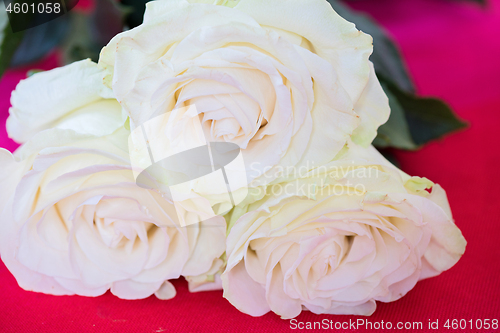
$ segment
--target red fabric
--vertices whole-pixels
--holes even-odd
[[[447,190],[456,221],[468,242],[466,253],[457,265],[440,276],[421,282],[401,300],[388,304],[379,303],[377,311],[369,320],[373,322],[387,322],[422,321],[426,332],[428,321],[438,319],[441,329],[447,319],[500,319],[500,245],[500,220],[497,208],[500,197],[500,179],[497,168],[500,163],[500,154],[497,146],[500,120],[500,0],[492,1],[489,9],[483,10],[476,6],[453,1],[423,0],[403,1],[399,0],[355,1],[357,8],[366,8],[397,38],[421,94],[438,96],[449,102],[460,116],[470,122],[470,128],[416,152],[400,152],[398,156],[405,171],[413,175],[425,176],[440,184]],[[184,279],[174,282],[179,294],[171,301],[161,301],[153,297],[144,300],[132,301],[121,300],[110,294],[94,298],[71,296],[58,297],[29,292],[19,288],[13,276],[0,263],[0,332],[84,332],[89,331],[120,332],[205,331],[264,331],[282,332],[290,330],[290,322],[282,320],[272,313],[257,319],[240,313],[227,302],[219,291],[189,294]],[[3,122],[7,115],[10,92],[25,74],[26,68],[8,72],[0,84],[0,113]],[[296,319],[300,321],[319,321],[325,319],[343,322],[359,318],[350,316],[318,316],[305,312]],[[12,149],[16,147],[6,136],[3,126],[0,130],[0,145]],[[48,69],[56,64],[51,58],[35,67]]]

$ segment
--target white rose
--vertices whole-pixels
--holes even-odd
[[[293,182],[267,187],[267,194],[262,200],[247,207],[248,212],[239,218],[231,229],[227,241],[227,268],[222,276],[224,296],[242,312],[256,316],[272,311],[284,318],[294,318],[305,308],[315,313],[369,315],[375,311],[376,301],[391,302],[405,295],[421,279],[437,275],[453,266],[464,252],[466,241],[453,221],[444,189],[428,180],[405,175],[383,159],[374,148],[360,149],[350,143],[350,148],[342,157],[323,168],[311,171],[310,177]]]
[[[372,39],[339,16],[325,0],[249,0],[217,2],[227,6],[193,3],[183,0],[164,0],[147,3],[144,24],[115,36],[101,52],[99,65],[110,74],[105,79],[131,119],[132,129],[159,115],[173,110],[196,106],[207,140],[213,142],[229,142],[237,144],[242,150],[247,170],[247,177],[250,182],[273,168],[310,164],[321,165],[331,160],[342,148],[351,135],[354,141],[367,146],[375,136],[377,127],[388,119],[389,111],[388,101],[374,73],[373,67],[368,58],[372,51]],[[274,180],[260,178],[255,185]]]
[[[121,117],[116,117],[115,113],[121,109],[120,105],[113,97],[112,91],[103,85],[104,73],[91,61],[87,59],[73,63],[69,65],[48,71],[37,73],[26,79],[20,81],[10,98],[12,106],[9,110],[10,115],[7,121],[7,130],[10,138],[20,143],[26,142],[37,133],[43,130],[54,127],[63,128],[70,128],[83,134],[102,135],[111,134],[123,124],[125,119]]]
[[[95,296],[105,293],[108,289],[120,298],[131,299],[144,298],[154,294],[163,300],[175,296],[175,290],[169,281],[182,275],[191,276],[207,274],[224,251],[226,226],[223,217],[216,217],[185,228],[179,226],[176,210],[172,202],[166,199],[158,192],[141,188],[136,185],[129,163],[127,140],[129,132],[122,127],[111,134],[99,137],[68,128],[57,128],[41,131],[17,151],[14,157],[5,150],[0,150],[0,185],[2,189],[0,211],[0,253],[3,261],[23,289],[58,295],[72,294]],[[195,206],[186,205],[183,217],[200,213]],[[112,107],[109,111],[117,123],[121,118],[120,109]]]

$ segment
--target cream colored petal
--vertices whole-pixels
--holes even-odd
[[[232,305],[242,312],[255,317],[263,315],[271,310],[267,302],[265,288],[251,279],[246,270],[244,262],[241,262],[233,267],[228,267],[221,277],[222,278],[224,294],[223,295]]]
[[[13,196],[18,183],[26,170],[24,168],[29,167],[27,161],[16,161],[15,157],[8,151],[6,149],[0,148],[0,189],[1,187],[0,196],[0,211],[1,213],[12,195]]]
[[[54,123],[52,127],[63,129],[68,129],[84,135],[103,136],[110,135],[123,125],[125,120],[122,116],[121,107],[119,103],[115,100],[108,99],[106,100],[103,99],[80,108]]]
[[[340,17],[331,7],[327,1],[319,0],[294,0],[290,1],[270,0],[241,0],[234,8],[247,14],[254,18],[259,24],[274,27],[292,32],[304,37],[311,42],[316,53],[321,57],[331,62],[339,76],[339,80],[353,101],[358,99],[368,80],[369,73],[368,58],[372,51],[372,38],[356,29],[354,25]]]
[[[72,295],[74,292],[64,287],[52,277],[44,275],[30,269],[19,262],[16,257],[17,243],[19,239],[19,227],[14,221],[12,214],[12,210],[8,209],[4,209],[0,215],[0,250],[1,258],[3,262],[9,270],[15,277],[20,287],[26,290],[47,293],[57,295]],[[6,204],[7,208],[12,206],[12,197]]]
[[[163,300],[167,300],[171,299],[176,296],[176,291],[174,286],[169,281],[165,281],[157,291],[155,292],[155,296],[159,299]]]
[[[203,274],[209,271],[212,266],[214,260],[220,257],[225,252],[225,244],[226,224],[224,218],[220,216],[216,216],[207,221],[200,222],[196,227],[199,228],[199,234],[197,238],[193,243],[193,247],[194,247],[189,259],[183,269],[182,274],[194,276]]]
[[[13,92],[11,98],[12,106],[9,111],[10,115],[7,121],[7,129],[10,137],[21,143],[25,142],[38,132],[52,126],[56,122],[61,120],[70,113],[81,107],[105,97],[109,98],[113,95],[102,83],[104,74],[93,62],[87,59],[45,72],[41,72],[21,81]]]
[[[435,184],[430,195],[426,198],[419,199],[419,204],[426,220],[432,232],[432,236],[431,241],[424,255],[427,262],[439,273],[449,269],[456,264],[463,254],[467,243],[460,230],[451,218],[451,213],[445,192],[440,185]]]
[[[268,273],[266,287],[266,299],[272,311],[281,316],[282,319],[290,319],[299,315],[302,310],[301,300],[290,298],[285,292],[283,283],[284,278],[280,265],[274,267],[273,271]]]
[[[156,283],[148,283],[148,284],[136,282],[132,280],[126,280],[114,282],[111,288],[111,293],[120,298],[125,299],[141,299],[146,298],[159,291],[159,290],[163,283],[162,282]],[[172,296],[172,291],[169,285],[168,291],[162,289],[159,293],[160,297],[167,297]]]
[[[365,147],[369,146],[377,134],[377,128],[388,120],[390,113],[389,101],[378,80],[372,63],[370,61],[370,75],[369,80],[360,97],[354,105],[354,110],[360,118],[360,123],[354,131],[352,135],[352,140],[358,144]]]

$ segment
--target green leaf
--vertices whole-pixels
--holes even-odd
[[[388,80],[381,78],[381,83],[390,100],[391,111],[391,115],[387,123],[381,126],[379,129],[377,137],[374,141],[374,145],[381,147],[392,147],[410,150],[414,150],[431,141],[439,139],[450,133],[467,127],[467,124],[455,115],[451,108],[441,100],[433,98],[422,98],[402,90],[397,86]]]
[[[74,11],[67,14],[71,19],[71,27],[67,38],[63,45],[63,59],[66,64],[76,61],[89,58],[97,63],[101,49],[110,41],[110,39],[123,30],[125,18],[130,14],[131,8],[123,5],[112,0],[101,0],[96,2],[96,6],[91,14],[80,13]]]
[[[65,15],[70,15],[71,21],[70,32],[69,32],[65,41],[62,46],[63,61],[67,64],[84,59],[89,58],[94,61],[98,61],[99,54],[102,46],[94,41],[91,34],[91,30],[89,21],[90,19],[89,15],[73,11]]]
[[[409,75],[405,64],[398,48],[386,31],[370,18],[366,15],[355,12],[337,0],[328,0],[337,13],[347,20],[354,23],[358,29],[372,36],[373,37],[374,51],[370,58],[373,63],[377,73],[389,78],[402,89],[411,92],[415,91],[414,85]]]
[[[398,100],[385,84],[382,85],[389,99],[389,103],[391,108],[391,114],[388,121],[380,127],[379,127],[377,136],[373,142],[374,145],[380,148],[392,147],[409,150],[414,150],[418,148],[418,146],[414,141],[411,135],[408,123],[405,114],[405,110]]]
[[[28,77],[30,77],[34,75],[35,74],[42,72],[44,72],[44,70],[38,69],[32,69],[28,71],[26,75]]]
[[[133,28],[139,25],[143,22],[143,18],[145,10],[146,3],[150,1],[151,0],[121,0],[121,4],[128,7],[132,9],[128,16],[127,14],[126,20],[126,24],[129,28]]]
[[[466,2],[464,1],[474,2],[479,4],[483,6],[486,6],[488,2],[486,1],[488,0],[457,0],[460,1]]]
[[[63,41],[68,31],[70,21],[68,15],[63,15],[55,19],[27,30],[25,30],[24,37],[12,58],[10,64],[13,67],[28,64],[40,59],[50,52]]]
[[[126,6],[114,0],[101,0],[96,2],[96,5],[90,19],[90,26],[93,40],[104,47],[114,36],[123,31],[125,21],[127,16],[132,13],[133,9],[132,7]]]
[[[9,23],[8,17],[4,6],[0,4],[0,78],[11,63],[11,59],[22,40],[24,35],[24,31],[13,33]]]
[[[445,135],[450,133],[467,127],[467,123],[460,119],[444,101],[434,98],[427,98],[419,97],[413,94],[404,91],[392,83],[386,82],[389,90],[397,99],[405,111],[405,115],[412,138],[416,145],[420,146],[434,140],[440,139]]]
[[[374,41],[374,51],[370,58],[374,65],[376,73],[381,82],[382,86],[388,97],[391,110],[391,115],[387,123],[378,128],[378,134],[373,144],[378,147],[391,147],[409,150],[414,150],[429,142],[440,138],[449,133],[465,127],[465,123],[457,117],[445,102],[432,98],[421,98],[415,95],[415,88],[406,67],[401,54],[392,39],[380,26],[367,16],[355,12],[337,0],[328,0],[334,9],[345,19],[354,23],[358,29],[371,35]]]
[[[377,150],[391,163],[398,168],[402,169],[400,163],[394,153],[394,150],[392,149],[386,149],[382,148],[381,150],[378,146]]]

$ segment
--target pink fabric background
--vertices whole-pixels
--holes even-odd
[[[500,1],[494,0],[487,9],[464,3],[441,0],[362,0],[354,3],[355,7],[367,9],[395,36],[407,61],[420,93],[441,97],[451,104],[458,114],[469,122],[470,128],[424,148],[417,152],[401,152],[397,154],[405,171],[413,175],[425,176],[442,185],[447,191],[456,221],[468,242],[466,253],[457,265],[437,278],[422,281],[400,301],[380,305],[369,321],[378,322],[422,321],[426,327],[428,320],[439,319],[441,327],[446,319],[500,319],[500,220],[499,216],[500,180],[498,169],[500,162],[498,139],[500,120]],[[184,279],[174,282],[179,293],[172,301],[159,301],[154,296],[144,300],[132,301],[120,300],[109,293],[97,298],[70,296],[58,297],[29,292],[20,289],[9,271],[0,262],[0,332],[114,332],[213,331],[228,332],[249,331],[256,332],[265,331],[284,332],[290,330],[290,323],[271,313],[258,319],[240,313],[222,298],[222,292],[209,292],[189,294]],[[27,68],[8,71],[0,83],[0,119],[3,124],[7,116],[10,93],[20,79],[24,78]],[[325,318],[336,321],[345,321],[358,318],[347,316],[318,316],[305,312],[296,319],[300,321],[319,321]],[[5,127],[0,127],[0,146],[15,150],[16,145],[6,137]],[[45,69],[57,66],[54,56],[33,67]]]

